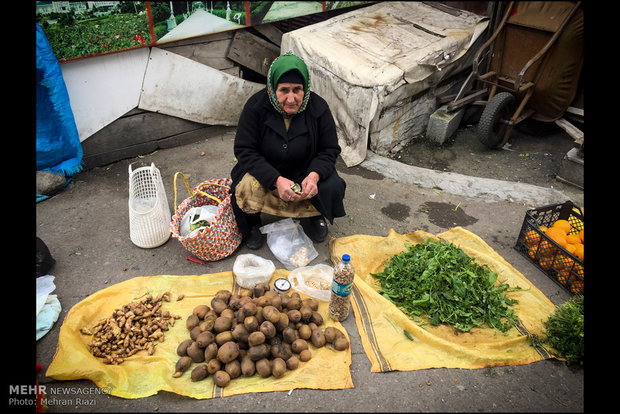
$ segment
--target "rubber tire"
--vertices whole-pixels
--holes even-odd
[[[510,92],[501,92],[494,96],[486,106],[481,115],[478,125],[478,140],[488,148],[496,148],[503,140],[507,126],[505,122],[511,118],[514,113],[515,105],[515,98]]]

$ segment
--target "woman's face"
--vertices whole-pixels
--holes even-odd
[[[291,83],[279,83],[276,90],[276,96],[279,103],[284,112],[288,114],[294,114],[300,109],[304,96],[303,84]]]

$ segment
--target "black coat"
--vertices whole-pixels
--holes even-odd
[[[237,162],[230,173],[233,181],[231,191],[234,196],[234,189],[247,171],[256,178],[265,188],[274,189],[276,180],[280,175],[299,183],[313,170],[319,174],[319,194],[310,200],[324,216],[330,221],[345,214],[342,204],[346,184],[335,172],[335,163],[341,149],[338,143],[335,123],[327,102],[315,93],[311,93],[306,109],[293,117],[287,132],[282,115],[274,109],[268,98],[266,88],[249,98],[243,109],[238,123],[234,146],[234,152]],[[341,185],[335,185],[336,191],[322,191],[321,183],[334,175],[341,181]]]

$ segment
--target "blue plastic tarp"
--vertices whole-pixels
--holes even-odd
[[[36,165],[37,171],[49,171],[69,177],[81,170],[83,153],[66,86],[62,74],[60,66],[41,27],[37,23],[36,28]]]

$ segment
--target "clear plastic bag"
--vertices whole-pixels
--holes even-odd
[[[212,205],[206,205],[204,206],[191,208],[184,216],[181,222],[180,231],[181,236],[186,237],[194,237],[199,232],[209,225],[214,220],[218,210],[218,206]]]
[[[57,320],[62,309],[61,305],[56,295],[50,294],[55,290],[56,286],[53,282],[55,277],[50,275],[47,275],[36,278],[36,339],[37,341],[49,331]]]
[[[310,238],[304,233],[303,229],[299,223],[294,222],[292,218],[286,218],[264,226],[260,228],[261,233],[267,234],[267,243],[274,256],[283,264],[287,270],[292,270],[296,268],[305,266],[319,255]]]
[[[294,289],[316,299],[326,301],[330,301],[331,286],[333,279],[334,271],[333,267],[325,264],[316,264],[318,265],[302,267],[292,270],[289,274],[288,279]]]
[[[272,275],[275,270],[275,266],[272,261],[253,254],[242,254],[236,257],[233,267],[233,273],[235,276],[237,284],[242,287],[248,289],[253,288],[256,284],[270,281]]]

